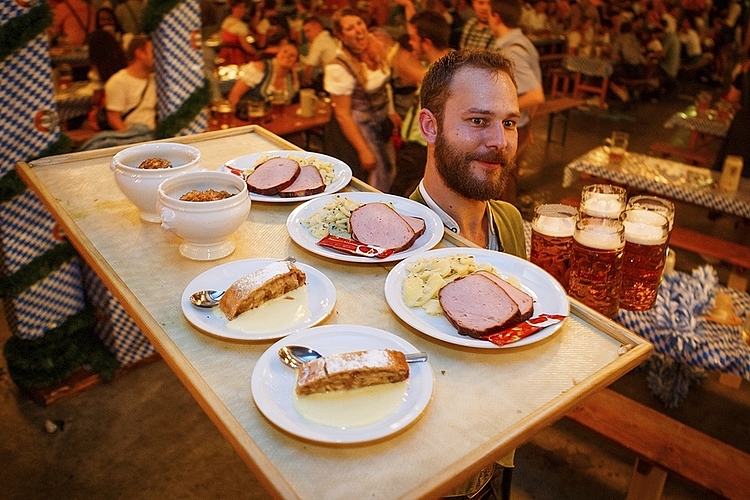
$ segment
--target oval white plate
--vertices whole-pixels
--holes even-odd
[[[309,314],[293,325],[270,332],[243,332],[228,328],[226,317],[218,306],[211,309],[195,307],[189,300],[189,296],[196,291],[205,289],[224,290],[238,279],[279,259],[249,259],[231,262],[209,269],[192,280],[184,290],[181,300],[182,311],[188,321],[198,329],[221,338],[236,341],[252,341],[276,339],[317,324],[327,317],[333,309],[336,299],[336,291],[334,285],[324,274],[312,267],[298,262],[296,264],[306,275]],[[263,305],[256,312],[261,312]]]
[[[277,156],[286,157],[301,161],[311,158],[332,164],[334,169],[334,179],[322,193],[304,196],[287,198],[276,195],[265,195],[249,192],[249,196],[253,201],[277,203],[289,203],[305,201],[338,192],[349,184],[352,176],[351,168],[347,164],[336,158],[323,154],[305,151],[283,150],[272,150],[248,155],[227,161],[219,170],[227,170],[226,166],[243,171],[251,169],[255,166],[259,159],[266,156],[273,157]]]
[[[295,409],[293,401],[297,372],[283,364],[278,355],[278,351],[282,346],[291,344],[306,345],[325,355],[364,350],[388,348],[408,353],[419,351],[412,344],[393,334],[376,328],[358,325],[337,324],[315,327],[295,333],[277,342],[261,355],[253,370],[251,381],[252,395],[257,407],[266,418],[280,428],[294,435],[314,441],[326,443],[356,443],[376,440],[400,431],[416,419],[425,409],[431,398],[433,386],[433,375],[429,362],[409,364],[410,373],[403,400],[396,412],[378,422],[367,426],[342,429],[319,425],[304,419]]]
[[[437,215],[427,207],[410,199],[387,194],[372,192],[346,192],[339,195],[361,203],[378,202],[387,202],[392,204],[396,211],[402,214],[421,218],[425,221],[426,227],[425,231],[410,248],[404,251],[394,253],[384,258],[377,258],[360,256],[337,251],[317,244],[319,239],[310,234],[308,230],[302,225],[301,220],[309,218],[314,212],[333,200],[333,196],[328,196],[309,201],[301,205],[291,212],[287,220],[287,229],[291,237],[298,245],[315,254],[341,261],[361,263],[378,263],[398,261],[423,252],[432,248],[439,243],[443,236],[443,224]]]
[[[534,298],[533,317],[543,313],[552,314],[569,315],[569,302],[562,286],[548,273],[530,262],[508,254],[484,249],[464,248],[444,248],[426,252],[401,262],[390,271],[385,281],[385,293],[387,302],[396,315],[409,325],[427,335],[449,343],[463,346],[490,349],[510,348],[522,346],[537,342],[550,336],[562,326],[563,322],[548,327],[528,337],[502,347],[487,341],[461,335],[457,331],[443,315],[435,316],[429,315],[420,307],[408,307],[404,302],[402,294],[402,283],[408,272],[405,267],[418,258],[445,257],[452,255],[472,255],[478,263],[490,263],[506,277],[514,276],[519,279],[523,290]]]

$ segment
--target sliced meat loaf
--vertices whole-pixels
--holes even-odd
[[[255,169],[246,179],[249,191],[263,195],[275,195],[292,184],[296,179],[300,173],[301,169],[298,163],[292,159],[277,157],[272,158],[257,166]]]
[[[478,338],[498,332],[521,321],[518,306],[505,291],[494,281],[478,273],[476,273],[451,281],[441,289],[438,295],[439,302],[448,320],[457,330],[459,334]]]
[[[530,295],[494,274],[486,271],[478,271],[477,273],[485,276],[492,280],[505,290],[514,302],[518,305],[520,317],[519,321],[524,321],[532,316],[534,307],[534,299]]]
[[[313,165],[302,165],[299,174],[292,184],[279,192],[280,197],[296,197],[307,196],[320,193],[325,190],[326,185],[317,167]]]
[[[350,225],[353,238],[362,243],[393,250],[396,252],[408,249],[418,237],[411,225],[389,205],[381,202],[373,202],[362,205],[354,210],[350,216]]]
[[[426,229],[426,224],[423,218],[416,217],[407,215],[401,215],[410,225],[415,232],[418,237],[425,233]]]

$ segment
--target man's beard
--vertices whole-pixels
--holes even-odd
[[[454,151],[446,139],[443,133],[439,133],[436,139],[435,148],[435,163],[439,173],[449,187],[466,198],[475,200],[484,201],[500,198],[510,173],[515,166],[515,158],[496,150],[492,150],[482,154],[471,152],[462,153]],[[471,161],[482,161],[502,164],[502,168],[486,172],[487,176],[483,179],[478,179],[471,174]]]

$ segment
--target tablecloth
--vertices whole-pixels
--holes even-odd
[[[64,90],[55,92],[55,99],[57,106],[60,121],[64,121],[81,116],[86,116],[92,108],[92,96],[100,84],[86,81],[88,82],[76,82],[70,87]]]
[[[693,104],[685,110],[674,114],[664,123],[664,128],[673,128],[677,126],[718,137],[725,137],[729,128],[731,120],[719,120],[712,112],[705,118],[698,118],[696,108]]]
[[[571,72],[580,73],[588,76],[605,77],[610,77],[613,73],[613,65],[611,61],[604,59],[567,55],[563,58],[561,66]]]
[[[608,154],[603,147],[598,147],[575,159],[564,168],[563,187],[570,187],[582,172],[598,178],[606,179],[618,184],[632,187],[658,195],[750,219],[750,180],[742,178],[739,191],[731,193],[718,191],[714,186],[719,177],[719,173],[673,161],[630,152],[624,161],[619,163],[610,163]]]
[[[649,389],[665,406],[673,408],[679,405],[687,395],[691,382],[701,378],[707,371],[734,374],[750,381],[750,347],[742,340],[741,327],[721,324],[709,321],[705,317],[713,307],[716,293],[720,291],[731,296],[737,317],[743,318],[750,310],[750,294],[720,286],[715,270],[710,266],[702,266],[691,273],[673,272],[665,275],[660,287],[656,305],[651,310],[639,312],[621,310],[616,318],[617,322],[654,344],[654,355],[645,365]]]

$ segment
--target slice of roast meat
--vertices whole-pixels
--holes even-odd
[[[303,165],[299,174],[292,184],[279,192],[280,197],[296,197],[307,196],[320,193],[325,190],[326,185],[317,167],[313,165]]]
[[[423,218],[416,217],[407,215],[401,215],[410,225],[415,232],[418,237],[425,233],[426,229],[426,224]]]
[[[530,295],[494,274],[486,271],[480,271],[476,274],[481,274],[491,279],[506,291],[513,301],[518,305],[520,317],[519,321],[524,321],[532,316],[534,305],[534,299]]]
[[[263,195],[275,195],[292,184],[298,176],[301,170],[299,164],[294,160],[287,158],[276,157],[268,160],[256,167],[254,171],[246,178],[248,189],[252,192]]]
[[[439,302],[448,320],[457,330],[459,334],[477,338],[501,331],[520,322],[518,306],[500,286],[492,280],[478,273],[470,275],[457,279],[442,287],[438,295]]]
[[[407,221],[390,206],[381,202],[373,202],[362,205],[354,210],[350,216],[350,225],[353,238],[362,243],[392,250],[396,252],[408,249],[417,240],[418,236]]]

